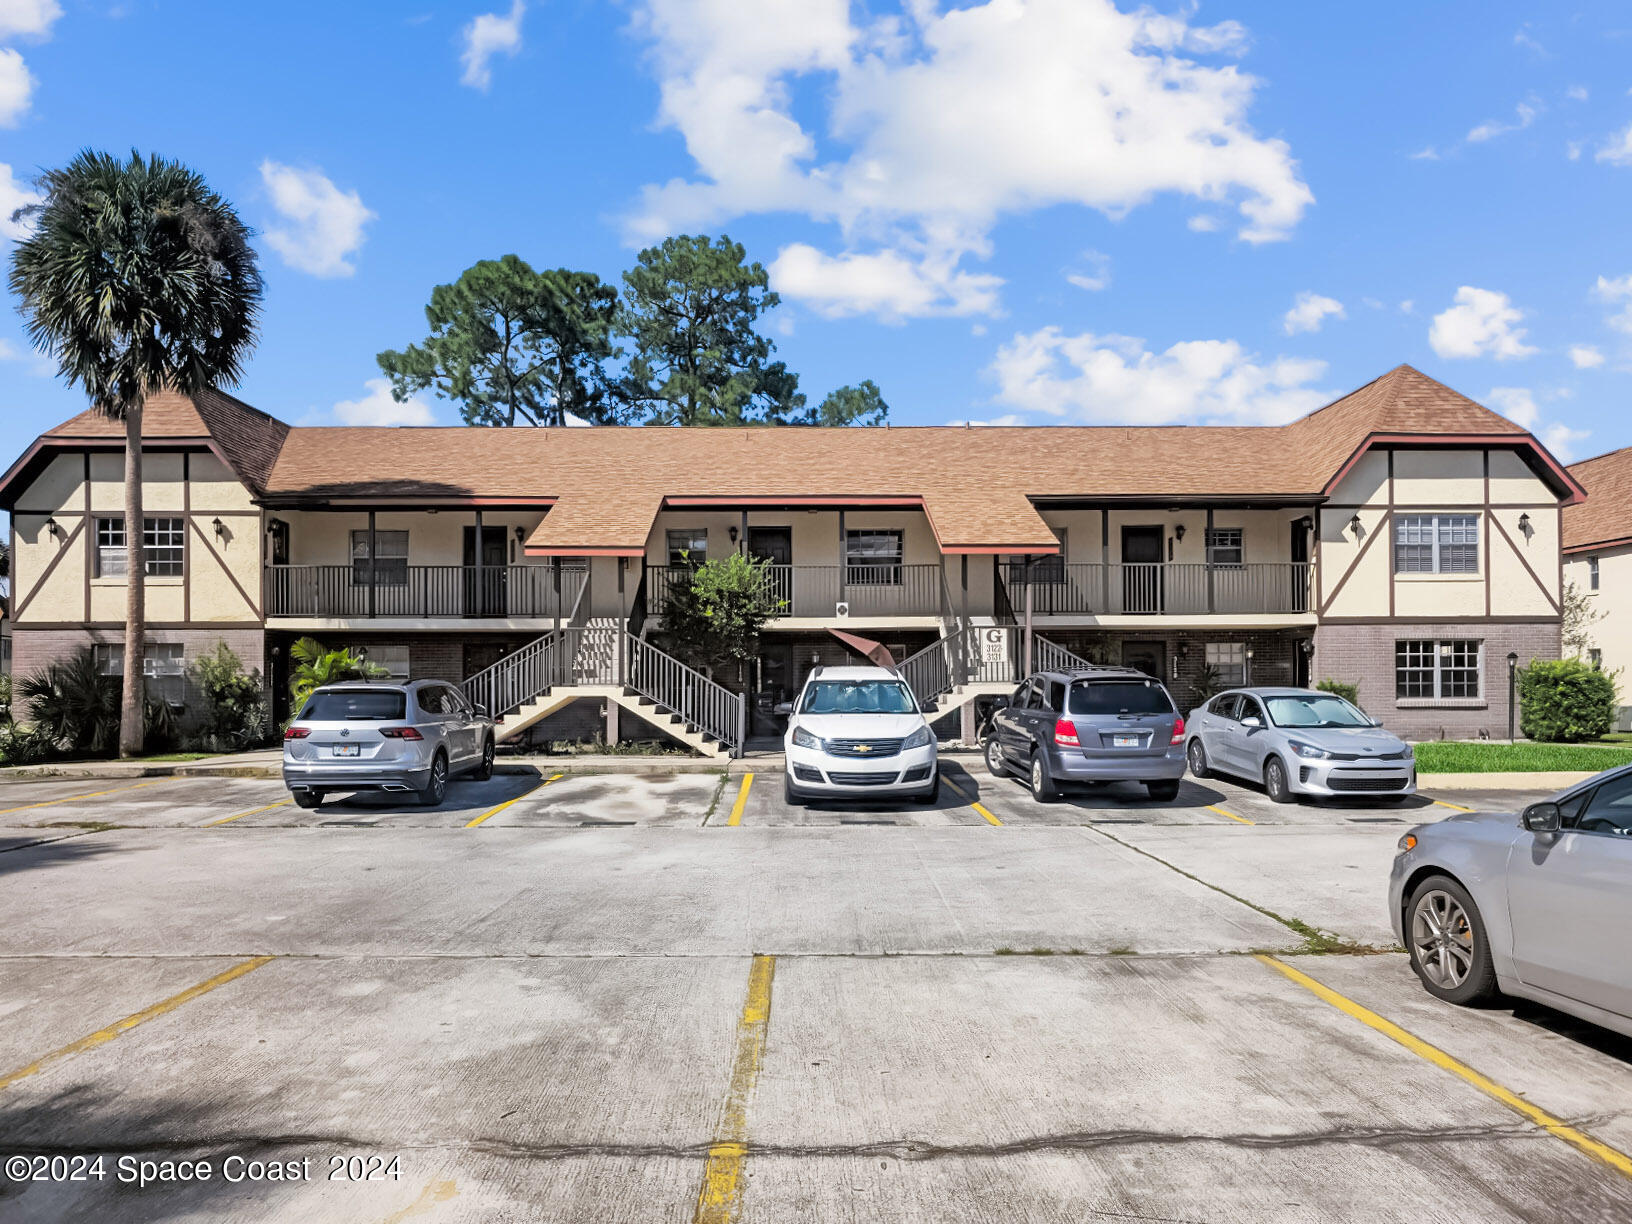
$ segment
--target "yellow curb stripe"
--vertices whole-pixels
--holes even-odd
[[[967,801],[973,810],[980,815],[991,825],[1001,827],[1003,823],[983,805],[974,799],[971,795],[949,779],[943,773],[942,780],[951,790]]]
[[[102,791],[70,796],[27,804],[0,810],[0,815],[8,813],[72,802],[79,800],[105,796],[174,780],[173,778],[165,777],[145,781]]]
[[[751,772],[744,774],[727,823],[732,827],[740,826],[747,801],[755,775]]]
[[[203,827],[214,827],[235,821],[248,816],[290,805],[293,801],[289,798],[280,801],[214,821],[207,822]]]
[[[0,1090],[40,1071],[50,1065],[67,1057],[93,1049],[148,1021],[169,1013],[186,1003],[244,975],[276,959],[272,956],[260,956],[241,962],[225,971],[84,1037],[0,1078]]]
[[[467,823],[464,827],[469,828],[477,827],[489,819],[537,790],[554,782],[565,775],[558,772],[545,779],[533,787],[509,800],[498,805]]]
[[[1256,822],[1228,811],[1215,805],[1208,805],[1205,809],[1245,825],[1253,826]]]
[[[1469,812],[1476,809],[1440,800],[1432,800],[1431,802],[1436,805],[1463,812]]]
[[[747,1113],[762,1062],[768,1028],[775,957],[756,954],[751,965],[747,994],[738,1025],[731,1077],[715,1138],[709,1147],[694,1216],[694,1224],[730,1224],[735,1218],[742,1194],[742,1176],[747,1154]]]
[[[1516,1112],[1541,1129],[1627,1177],[1632,1178],[1632,1157],[1595,1139],[1528,1101],[1457,1059],[1273,956],[1258,953],[1256,958],[1344,1013],[1358,1020],[1436,1066],[1459,1077],[1498,1102]]]

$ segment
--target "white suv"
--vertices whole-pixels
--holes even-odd
[[[776,711],[790,717],[785,740],[785,797],[791,804],[818,798],[905,795],[927,804],[938,800],[939,784],[936,740],[918,703],[906,683],[889,668],[859,667],[817,667],[812,671],[796,702],[779,706]]]

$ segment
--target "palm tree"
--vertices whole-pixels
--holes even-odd
[[[125,515],[128,578],[119,749],[122,757],[140,753],[143,739],[144,581],[141,425],[147,395],[164,387],[189,396],[211,386],[236,384],[254,340],[262,285],[248,231],[230,204],[181,163],[132,153],[128,161],[87,149],[62,168],[45,172],[37,183],[42,199],[17,214],[33,231],[14,249],[9,284],[20,299],[33,346],[55,359],[69,385],[83,387],[94,410],[126,426]]]

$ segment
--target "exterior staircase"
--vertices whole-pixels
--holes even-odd
[[[1026,673],[1023,630],[1019,625],[995,623],[959,625],[954,621],[940,639],[902,662],[897,669],[921,702],[936,702],[935,721],[957,712],[963,714],[963,741],[974,742],[973,703],[981,696],[1010,694]],[[1033,633],[1030,671],[1083,669],[1092,666],[1091,662]]]

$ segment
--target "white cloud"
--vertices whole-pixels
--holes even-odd
[[[994,418],[986,419],[962,419],[946,422],[950,426],[993,427],[1001,427],[1022,426],[1028,424],[1027,419],[1019,414],[1005,414]]]
[[[957,271],[954,258],[931,255],[916,261],[893,249],[867,254],[847,252],[833,257],[805,243],[795,243],[783,248],[768,269],[772,286],[780,295],[801,301],[822,316],[833,318],[870,312],[890,321],[932,315],[965,315],[995,312],[1000,277]]]
[[[1547,449],[1563,462],[1570,462],[1576,457],[1577,451],[1576,444],[1589,437],[1591,431],[1573,429],[1561,424],[1553,424],[1545,429],[1542,434],[1542,440]]]
[[[1307,291],[1303,291],[1297,294],[1293,305],[1283,317],[1283,330],[1288,336],[1302,332],[1319,332],[1326,317],[1346,318],[1344,306],[1335,299]]]
[[[1595,154],[1595,160],[1621,166],[1632,166],[1632,124],[1615,134],[1599,147]]]
[[[1582,142],[1576,140],[1566,141],[1566,156],[1568,160],[1573,161],[1579,160],[1582,149]]]
[[[1490,406],[1527,430],[1536,428],[1540,413],[1532,392],[1528,388],[1514,387],[1494,387],[1487,393],[1486,400]]]
[[[1612,306],[1619,305],[1620,309],[1605,319],[1609,326],[1626,334],[1632,334],[1632,273],[1616,278],[1598,277],[1592,291],[1594,297]]]
[[[1187,221],[1187,228],[1194,232],[1203,233],[1216,232],[1220,227],[1220,222],[1216,217],[1206,214],[1198,214],[1190,217]]]
[[[1412,315],[1415,311],[1415,304],[1413,299],[1405,299],[1399,303],[1398,308],[1402,314]]]
[[[0,127],[15,127],[30,107],[35,80],[18,51],[0,48]]]
[[[4,163],[0,163],[0,238],[15,240],[21,240],[27,236],[32,226],[25,220],[13,220],[13,214],[19,209],[28,205],[41,202],[42,197],[15,178],[12,168]]]
[[[1603,364],[1605,359],[1603,354],[1596,346],[1584,345],[1576,345],[1569,348],[1569,356],[1575,367],[1579,369],[1587,369],[1599,367]]]
[[[364,242],[364,226],[377,216],[364,205],[356,191],[342,191],[318,170],[300,170],[265,159],[259,170],[277,212],[291,224],[266,231],[266,241],[292,267],[319,277],[342,277],[353,275],[356,266],[350,261]]]
[[[1233,64],[1208,64],[1193,57],[1240,51],[1245,33],[1234,23],[1205,27],[1143,9],[1123,14],[1108,0],[995,0],[943,10],[931,0],[910,0],[903,15],[870,22],[846,0],[639,0],[635,27],[650,39],[661,92],[658,123],[682,134],[695,175],[647,186],[627,228],[632,240],[645,241],[747,214],[788,211],[839,227],[844,253],[832,258],[843,268],[879,250],[905,262],[948,269],[932,278],[950,283],[960,260],[990,255],[989,236],[1002,217],[1070,203],[1118,217],[1159,194],[1178,193],[1214,206],[1233,203],[1241,214],[1239,237],[1253,244],[1287,237],[1313,199],[1285,142],[1255,134],[1246,118],[1259,82]],[[794,114],[795,89],[816,82],[817,119]],[[930,311],[946,312],[946,295],[919,295]],[[900,308],[902,296],[887,293],[883,300]]]
[[[1082,262],[1084,266],[1075,271],[1067,271],[1066,278],[1069,283],[1090,292],[1103,291],[1111,284],[1110,257],[1102,252],[1090,249],[1083,252]]]
[[[989,370],[999,386],[996,402],[1022,411],[1090,423],[1179,424],[1277,424],[1292,420],[1331,400],[1331,394],[1310,385],[1325,375],[1325,361],[1282,357],[1263,362],[1233,340],[1182,341],[1159,353],[1147,349],[1142,340],[1121,335],[1067,334],[1053,326],[1017,335],[1000,349]]]
[[[1589,91],[1585,86],[1575,85],[1567,88],[1565,92],[1566,96],[1569,100],[1580,102],[1586,102],[1589,98]]]
[[[514,57],[522,45],[521,23],[525,12],[524,0],[515,0],[507,17],[492,13],[479,15],[464,30],[465,47],[461,55],[464,71],[461,79],[463,84],[484,91],[491,85],[490,59],[498,53]]]
[[[1440,154],[1434,146],[1430,145],[1408,155],[1410,159],[1417,160],[1430,160],[1435,161],[1440,160]]]
[[[1502,135],[1527,128],[1533,123],[1538,113],[1538,107],[1529,103],[1520,102],[1515,108],[1517,119],[1512,123],[1505,123],[1495,120],[1488,120],[1476,126],[1468,132],[1466,139],[1473,143],[1485,142]]]
[[[0,39],[9,40],[18,37],[41,39],[49,37],[53,23],[62,16],[63,11],[56,0],[0,0]]]
[[[1436,354],[1445,358],[1470,358],[1488,355],[1500,360],[1526,357],[1539,350],[1523,342],[1527,330],[1518,325],[1525,314],[1512,305],[1507,295],[1498,291],[1462,286],[1456,292],[1453,306],[1433,318],[1428,339]]]
[[[382,378],[373,378],[365,381],[366,395],[356,400],[337,402],[333,408],[333,416],[339,424],[353,426],[426,426],[434,424],[433,414],[429,406],[415,396],[400,404],[393,398],[389,380]]]

